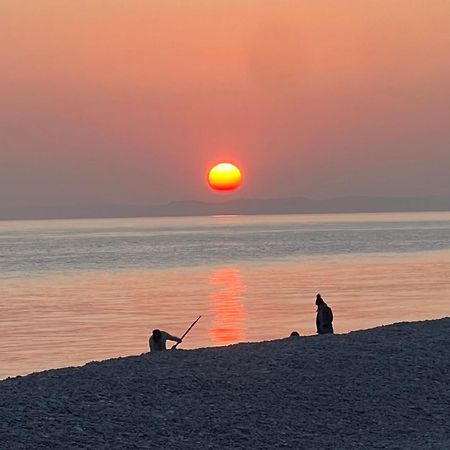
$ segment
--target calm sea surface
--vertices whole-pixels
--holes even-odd
[[[167,218],[37,221],[0,221],[0,378],[51,368],[81,364],[90,360],[144,353],[148,348],[148,336],[153,328],[161,328],[179,336],[198,315],[203,316],[180,348],[226,345],[243,341],[254,341],[287,337],[293,329],[303,334],[315,334],[315,294],[319,291],[334,311],[336,332],[343,332],[401,321],[437,318],[450,315],[450,213],[403,213],[396,214],[298,215],[274,216],[224,216],[193,218]]]

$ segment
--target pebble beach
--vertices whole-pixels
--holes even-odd
[[[274,341],[238,344],[226,347],[171,351],[93,362],[84,366],[45,371],[21,377],[9,378],[0,382],[0,449],[206,449],[266,449],[277,448],[310,449],[450,449],[450,317],[438,320],[397,324],[345,334],[286,338]]]

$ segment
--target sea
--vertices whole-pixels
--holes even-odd
[[[0,221],[0,379],[53,368],[82,365],[90,361],[147,353],[149,334],[155,327],[180,337],[195,319],[202,317],[185,338],[179,350],[285,338],[294,330],[303,335],[315,335],[315,296],[319,292],[333,310],[335,333],[343,333],[404,321],[426,320],[450,316],[450,212],[426,213],[235,216],[17,221]]]

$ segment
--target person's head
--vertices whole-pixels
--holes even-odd
[[[160,330],[158,329],[156,329],[152,331],[152,336],[155,342],[159,342],[161,340],[162,334]]]
[[[324,305],[325,302],[324,301],[319,293],[316,296],[316,300],[315,302],[316,306],[320,307],[320,306]]]
[[[293,331],[290,335],[290,337],[299,337],[300,335],[297,331]]]

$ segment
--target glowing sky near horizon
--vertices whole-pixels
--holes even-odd
[[[0,0],[0,205],[9,206],[163,202],[187,199],[214,201],[218,196],[206,186],[205,175],[215,160],[236,160],[246,167],[246,182],[235,195],[250,198],[289,196],[329,197],[340,195],[450,195],[450,54],[450,1],[425,2],[417,0],[365,0],[297,2],[273,0],[166,0],[162,2],[138,0],[40,0],[35,2]]]

